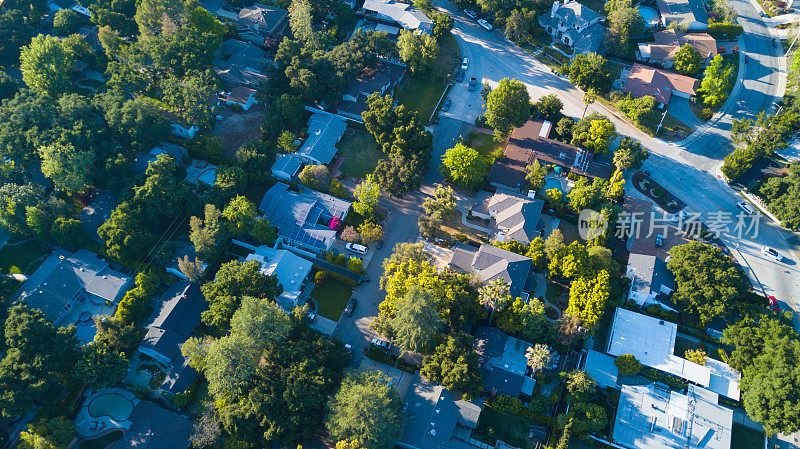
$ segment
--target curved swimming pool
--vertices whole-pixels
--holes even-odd
[[[123,421],[128,419],[133,409],[133,403],[128,399],[122,395],[117,393],[106,393],[95,398],[88,404],[88,412],[93,418],[97,418],[105,416],[109,416],[116,421]]]
[[[659,16],[656,10],[647,6],[643,6],[639,5],[637,8],[640,14],[643,18],[646,25],[651,26],[657,25],[659,21]]]

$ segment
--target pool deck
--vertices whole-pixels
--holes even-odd
[[[130,428],[132,422],[128,419],[120,420],[108,415],[93,417],[89,411],[89,405],[98,398],[105,395],[114,394],[121,396],[130,401],[132,405],[131,410],[140,400],[132,393],[124,389],[118,388],[107,388],[93,393],[89,390],[87,390],[88,397],[83,404],[75,419],[75,429],[78,434],[83,437],[98,437],[111,430],[121,429],[126,430]]]

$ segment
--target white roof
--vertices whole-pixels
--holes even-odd
[[[733,410],[717,405],[716,395],[698,387],[690,386],[686,395],[671,391],[655,384],[637,386],[627,385],[623,386],[619,402],[613,434],[614,443],[633,449],[648,448],[683,449],[730,449],[733,418]]]
[[[588,350],[584,367],[585,372],[592,377],[598,384],[602,388],[610,387],[617,388],[618,370],[614,362],[615,358],[593,350]]]
[[[423,13],[413,8],[411,5],[390,0],[365,0],[363,8],[369,11],[373,11],[398,23],[406,29],[413,30],[421,28],[426,29],[430,29],[432,25],[432,20]]]
[[[675,375],[737,401],[740,397],[739,382],[740,376],[725,363],[708,358],[706,365],[700,365],[673,354],[677,332],[677,324],[669,322],[621,308],[617,307],[609,341],[608,353],[614,356],[631,354],[643,365]]]

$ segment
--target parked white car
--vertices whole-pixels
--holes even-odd
[[[363,255],[367,253],[368,248],[366,246],[358,244],[353,243],[349,243],[345,245],[345,248],[349,251],[354,253]]]
[[[381,339],[376,338],[372,340],[372,344],[377,346],[382,347],[388,350],[392,347],[392,343]]]
[[[737,203],[737,207],[747,214],[750,215],[756,214],[753,208],[749,203],[744,201],[741,201]]]
[[[761,248],[761,253],[764,255],[772,258],[779,262],[780,262],[784,259],[783,258],[775,249],[765,246]]]
[[[487,21],[484,19],[479,19],[477,22],[484,28],[487,30],[491,31],[493,28],[491,24]]]
[[[464,58],[461,65],[461,70],[462,70],[466,71],[468,67],[468,58]]]
[[[463,11],[466,16],[472,19],[478,18],[477,17],[477,13],[471,10],[467,9],[466,9]]]

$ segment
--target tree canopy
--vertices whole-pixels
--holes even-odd
[[[696,75],[700,70],[702,61],[702,57],[699,51],[698,51],[689,43],[685,43],[675,55],[674,62],[675,70],[680,73],[685,75],[692,76]]]
[[[479,394],[483,387],[482,377],[478,365],[478,355],[472,350],[473,338],[469,335],[465,334],[449,335],[447,341],[438,346],[432,355],[425,358],[420,374],[430,381],[438,383],[448,389],[460,392],[467,398],[474,398]]]
[[[509,135],[514,128],[522,126],[530,117],[530,96],[524,84],[516,79],[504,78],[500,80],[499,85],[490,92],[486,100],[486,111],[485,116],[487,125],[493,128],[499,135],[504,137]]]
[[[456,185],[474,190],[481,186],[484,182],[488,173],[489,166],[485,158],[478,151],[473,148],[468,147],[462,143],[458,143],[455,147],[448,149],[443,157],[442,170],[447,178]]]

